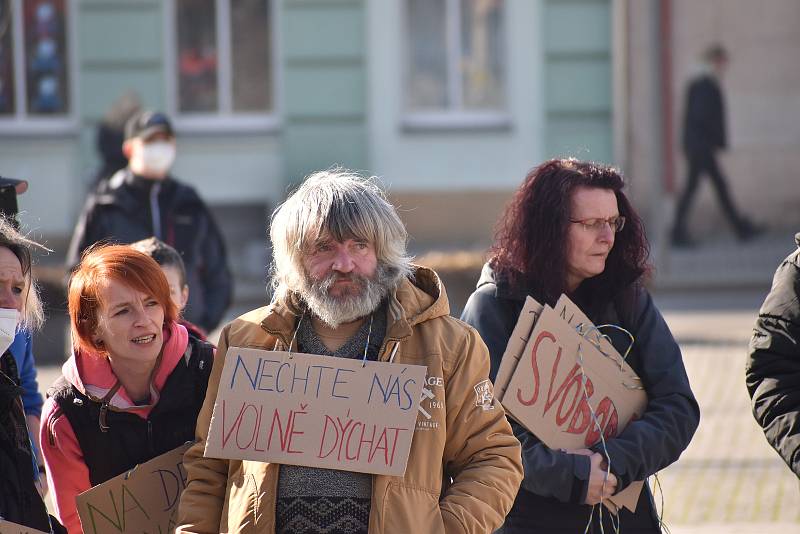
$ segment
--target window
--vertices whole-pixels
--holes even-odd
[[[0,122],[32,122],[40,119],[52,124],[53,119],[62,120],[70,118],[72,93],[69,68],[68,9],[68,0],[0,0]]]
[[[481,118],[504,118],[506,103],[504,0],[406,0],[407,39],[406,60],[406,113],[420,117],[472,116],[479,123]]]
[[[274,50],[275,46],[273,2],[268,0],[173,0],[175,42],[174,73],[174,111],[185,124],[208,122],[216,127],[222,122],[243,125],[249,120],[254,124],[273,115],[275,109]]]

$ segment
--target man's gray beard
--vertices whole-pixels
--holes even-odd
[[[396,276],[391,269],[379,263],[372,278],[352,273],[340,273],[334,272],[321,280],[314,280],[305,272],[303,276],[303,287],[297,292],[308,307],[310,311],[329,326],[334,329],[342,324],[351,322],[370,314],[378,308],[382,301],[396,285]],[[357,288],[347,288],[346,293],[336,297],[330,295],[329,290],[336,281],[341,279],[348,279],[357,284]]]

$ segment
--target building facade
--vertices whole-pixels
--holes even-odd
[[[0,0],[0,174],[30,180],[30,190],[21,200],[25,223],[59,250],[71,231],[99,160],[95,149],[97,125],[120,95],[133,91],[147,108],[163,109],[175,119],[179,154],[173,174],[193,184],[226,220],[248,213],[254,235],[263,240],[267,210],[285,196],[286,190],[312,170],[341,165],[381,176],[401,208],[416,243],[464,247],[487,243],[497,213],[529,168],[548,155],[567,155],[613,162],[612,0]]]

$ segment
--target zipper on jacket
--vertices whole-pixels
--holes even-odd
[[[154,454],[153,436],[152,427],[152,422],[148,417],[147,422],[147,437],[149,452],[151,456]]]
[[[50,417],[47,426],[48,439],[50,446],[55,446],[54,426],[58,418],[60,418],[64,413],[60,406],[57,406],[53,413]]]
[[[400,339],[393,338],[389,338],[384,341],[384,343],[379,352],[378,361],[382,361],[387,362],[391,361],[395,356],[399,348],[400,343]]]
[[[284,333],[278,331],[274,331],[266,327],[265,325],[261,324],[261,328],[269,334],[275,337],[279,341],[283,344],[282,350],[286,351],[286,347],[289,347],[289,343],[287,343]],[[278,350],[277,342],[273,350]]]

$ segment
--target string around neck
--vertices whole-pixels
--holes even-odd
[[[366,343],[364,349],[363,357],[362,362],[362,368],[366,366],[369,344],[373,325],[374,311],[370,316],[369,326],[367,336]]]

